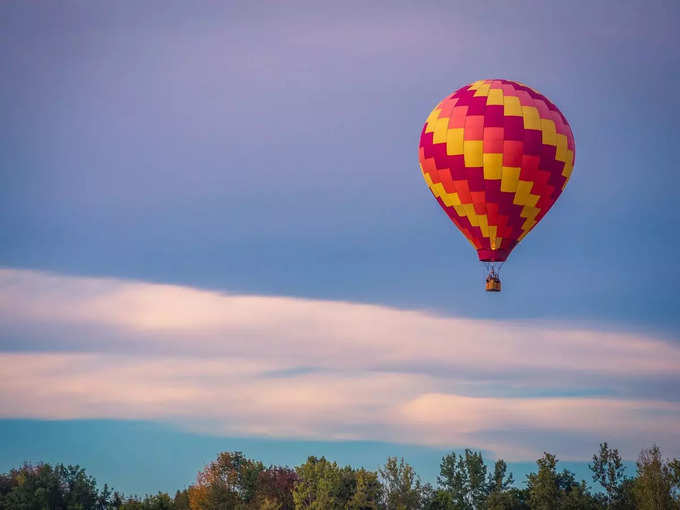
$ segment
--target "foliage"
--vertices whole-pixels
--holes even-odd
[[[240,452],[221,452],[216,461],[211,462],[204,470],[198,473],[196,485],[190,487],[188,493],[190,509],[195,510],[232,509],[239,510],[254,507],[256,503],[255,499],[259,475],[265,469],[261,462],[248,459]]]
[[[384,508],[387,510],[414,510],[420,508],[422,491],[422,485],[413,468],[405,462],[403,458],[399,461],[394,457],[389,457],[385,465],[379,469],[379,472],[383,487],[383,496]]]
[[[305,463],[297,468],[298,482],[292,492],[296,510],[341,510],[347,505],[353,491],[352,483],[355,483],[351,468],[341,468],[334,462],[328,462],[325,457],[317,458],[311,455]]]
[[[610,449],[606,441],[600,444],[600,449],[598,454],[593,455],[593,462],[589,465],[589,469],[593,472],[593,481],[598,483],[604,490],[604,497],[603,506],[608,509],[624,510],[635,509],[632,494],[632,486],[629,479],[625,478],[625,467],[619,453],[618,449]]]
[[[554,455],[545,452],[543,457],[537,460],[538,472],[529,474],[527,478],[527,485],[530,508],[538,510],[569,509],[594,509],[599,507],[599,500],[590,493],[584,481],[577,483],[572,472],[565,469],[558,474],[556,467],[558,461]]]
[[[379,479],[377,473],[369,471],[362,468],[355,472],[356,484],[355,491],[347,506],[348,510],[377,510],[381,508],[380,503],[382,499],[383,489]]]
[[[450,453],[442,458],[440,466],[440,474],[437,479],[438,487],[427,503],[432,510],[442,509],[449,510],[476,510],[486,508],[491,504],[496,508],[503,508],[511,503],[515,495],[508,492],[513,483],[513,478],[511,474],[507,475],[507,464],[500,458],[494,465],[494,472],[487,475],[487,467],[484,461],[481,451],[474,451],[466,449],[463,454],[457,456],[455,452]]]
[[[293,496],[293,491],[298,480],[298,476],[295,470],[285,467],[272,466],[259,472],[257,484],[256,497],[256,501],[260,509],[283,510],[294,510],[295,506]]]
[[[85,470],[77,466],[58,464],[53,467],[48,464],[40,464],[36,466],[26,464],[19,468],[13,469],[8,473],[0,476],[0,509],[23,509],[27,510],[58,509],[97,509],[101,503],[95,479],[85,474]],[[105,485],[103,493],[106,498],[109,492],[108,486]]]
[[[638,474],[633,485],[633,491],[636,507],[642,510],[669,510],[680,507],[680,502],[673,494],[677,494],[678,460],[666,461],[662,458],[660,450],[655,444],[652,448],[641,451],[637,463]]]
[[[393,456],[377,471],[341,466],[324,458],[309,457],[305,463],[295,468],[276,466],[265,467],[261,462],[249,459],[240,452],[224,452],[199,472],[195,484],[170,496],[163,492],[142,497],[124,495],[105,485],[99,490],[95,480],[78,466],[26,464],[0,475],[0,510],[548,510],[667,510],[680,509],[680,460],[663,458],[657,445],[640,453],[635,476],[627,478],[619,451],[602,442],[589,467],[594,481],[603,490],[592,493],[585,481],[577,481],[569,470],[558,471],[556,456],[546,452],[537,462],[537,470],[527,476],[525,488],[516,485],[504,460],[498,459],[490,470],[480,451],[466,450],[460,454],[452,452],[442,458],[436,487],[422,483],[411,465]]]

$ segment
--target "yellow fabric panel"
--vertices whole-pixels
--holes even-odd
[[[431,186],[434,195],[442,200],[442,201],[446,206],[450,207],[462,204],[457,193],[448,193],[444,187],[442,183],[436,183]]]
[[[474,208],[474,204],[462,204],[452,204],[457,214],[462,217],[467,217],[473,227],[479,227],[484,237],[489,238],[492,232],[495,239],[497,226],[489,226],[487,214],[477,214]]]
[[[513,200],[513,204],[520,205],[524,205],[528,199],[533,183],[528,181],[518,180],[517,187]]]
[[[520,168],[516,167],[502,167],[501,191],[506,192],[512,192],[514,193],[517,189],[519,178]]]
[[[483,140],[464,140],[464,162],[466,167],[483,167],[482,155],[483,156]]]
[[[444,187],[442,183],[433,183],[433,182],[429,174],[423,171],[422,166],[420,164],[421,171],[428,186],[430,190],[431,190],[435,197],[440,198],[445,205],[449,207],[459,205],[461,204],[460,198],[456,192],[452,193],[448,193]]]
[[[524,207],[520,213],[520,216],[526,218],[525,222],[521,227],[523,231],[521,235],[517,240],[521,240],[537,223],[535,219],[540,211],[538,208],[528,205]]]
[[[490,235],[488,222],[488,218],[486,214],[482,214],[477,216],[477,220],[479,224],[482,234],[484,237],[489,238]]]
[[[474,204],[462,204],[463,208],[465,212],[465,216],[467,216],[472,226],[475,226],[480,227],[479,218],[474,209]]]
[[[488,218],[486,214],[476,214],[473,204],[463,204],[460,206],[454,206],[457,213],[461,216],[467,217],[469,220],[471,225],[475,227],[479,227],[483,236],[489,238],[490,236],[490,228],[494,228],[494,235],[495,237],[496,227],[490,227],[488,223]]]
[[[535,206],[539,199],[539,195],[532,194],[530,193],[534,183],[530,181],[518,180],[517,190],[515,196],[513,200],[513,204],[527,206]]]
[[[557,142],[556,147],[556,154],[555,159],[562,162],[566,162],[568,157],[567,148],[567,139],[566,135],[561,134],[557,133],[556,138]]]
[[[544,144],[556,146],[557,144],[557,136],[555,124],[553,120],[541,118],[540,120],[541,124],[542,136],[542,143]]]
[[[525,205],[520,213],[520,217],[526,218],[532,220],[534,220],[537,215],[540,211],[540,209],[534,206],[526,205]]]
[[[461,202],[459,197],[457,193],[446,193],[444,190],[444,194],[441,197],[442,201],[445,205],[449,207],[457,205],[461,205]],[[443,184],[442,187],[443,189]]]
[[[448,130],[446,142],[447,146],[447,155],[460,155],[464,153],[463,137],[464,137],[464,128],[454,128]]]
[[[447,135],[449,119],[445,117],[437,119],[433,124],[433,143],[445,143]]]
[[[537,130],[541,129],[541,125],[539,112],[535,107],[529,106],[522,106],[522,114],[524,121],[524,129],[533,129]]]
[[[565,163],[565,165],[562,172],[562,176],[566,177],[568,180],[570,177],[571,173],[573,169],[573,151],[569,150],[567,150],[567,159]]]
[[[429,133],[433,131],[434,129],[434,123],[438,118],[441,112],[440,105],[436,106],[438,107],[435,107],[426,120],[426,124],[427,124],[425,131],[425,132]]]
[[[484,179],[501,179],[502,174],[502,170],[503,154],[493,153],[483,153],[483,175]]]
[[[486,104],[489,105],[504,105],[503,96],[503,90],[494,88],[489,90],[488,96]]]
[[[478,88],[486,83],[486,80],[478,80],[471,84],[469,87],[470,90],[477,90]]]
[[[490,88],[490,84],[484,83],[477,88],[473,97],[475,97],[488,96]]]
[[[504,116],[522,116],[523,114],[522,107],[519,98],[515,96],[504,96],[503,100],[504,108]]]

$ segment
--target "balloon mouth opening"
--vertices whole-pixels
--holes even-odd
[[[492,250],[482,249],[478,250],[478,254],[480,262],[504,262],[507,258],[509,254],[509,250]]]

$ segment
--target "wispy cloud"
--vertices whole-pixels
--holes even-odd
[[[583,441],[560,453],[565,458],[584,458],[601,439],[616,442],[629,456],[653,440],[670,449],[680,443],[680,403],[671,388],[680,386],[680,346],[661,339],[621,333],[525,323],[484,321],[438,316],[428,312],[354,303],[228,294],[185,287],[100,278],[81,278],[18,270],[0,269],[0,322],[6,326],[0,340],[0,416],[54,419],[96,417],[169,420],[212,433],[282,437],[375,439],[434,445],[488,447],[511,459],[527,459],[545,449],[561,448],[560,437],[577,434]],[[525,432],[536,431],[533,440]]]

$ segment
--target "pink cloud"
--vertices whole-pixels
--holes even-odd
[[[621,448],[633,457],[642,437],[670,446],[679,444],[680,403],[659,397],[649,399],[630,394],[614,397],[611,391],[596,397],[533,397],[536,388],[557,394],[590,390],[589,385],[634,387],[641,378],[677,380],[680,366],[680,347],[661,339],[614,332],[558,327],[554,325],[476,320],[438,316],[425,311],[343,302],[228,294],[185,287],[109,279],[71,277],[22,270],[0,269],[0,321],[27,337],[23,352],[0,352],[0,417],[73,418],[121,418],[170,420],[194,429],[221,434],[282,437],[386,440],[444,446],[490,447],[508,458],[531,458],[551,444],[522,445],[513,439],[513,432],[536,429],[557,434],[574,434],[598,440],[620,441]],[[45,333],[49,336],[49,348],[32,346],[31,342]],[[507,437],[490,441],[486,435],[499,429],[508,430]],[[563,458],[581,453],[565,452]]]

